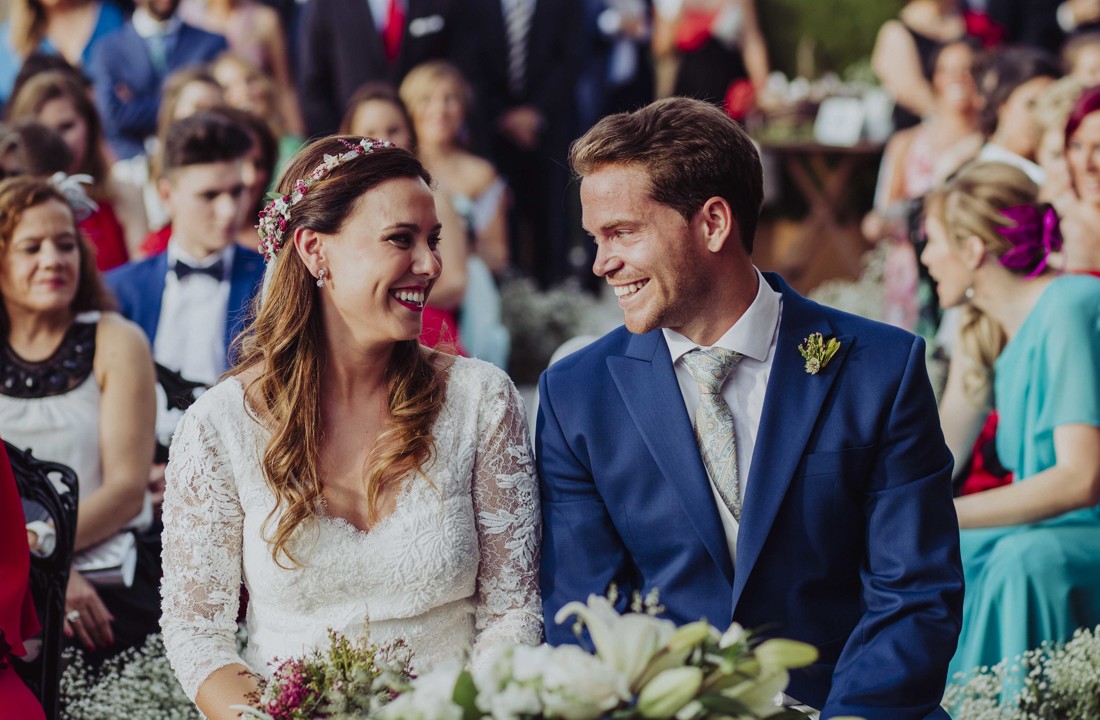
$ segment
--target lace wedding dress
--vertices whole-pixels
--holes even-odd
[[[163,635],[169,659],[187,694],[193,699],[201,683],[217,668],[242,662],[258,673],[270,676],[272,660],[295,657],[327,644],[328,627],[353,637],[368,631],[373,643],[402,637],[412,649],[414,667],[421,672],[442,661],[461,657],[472,645],[475,658],[491,645],[540,642],[542,621],[537,579],[541,518],[522,401],[506,375],[487,363],[458,357],[448,374],[445,402],[433,427],[436,445],[433,464],[406,479],[393,512],[365,533],[339,518],[323,515],[303,525],[288,546],[302,564],[290,570],[274,563],[264,524],[276,502],[261,471],[261,457],[270,433],[246,410],[242,385],[230,378],[205,393],[181,420],[172,445],[164,507]],[[248,588],[247,647],[238,656],[235,635],[241,581]],[[266,527],[268,538],[277,520],[273,517]]]

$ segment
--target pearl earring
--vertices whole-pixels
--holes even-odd
[[[965,299],[970,302],[973,298],[975,293],[973,286],[968,286],[965,290],[963,294]]]
[[[321,268],[318,273],[318,276],[316,282],[316,286],[319,288],[323,288],[325,285],[325,278],[328,272],[323,268]]]

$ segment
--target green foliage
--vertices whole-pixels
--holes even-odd
[[[870,55],[878,30],[885,21],[896,16],[905,0],[757,0],[756,4],[763,32],[767,40],[769,56],[772,67],[792,76],[798,75],[798,58],[800,42],[813,42],[811,54],[816,76],[831,71],[841,74],[853,64]]]

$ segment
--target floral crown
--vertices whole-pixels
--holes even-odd
[[[291,193],[284,195],[273,193],[268,194],[269,201],[259,213],[259,221],[256,226],[260,239],[260,249],[267,263],[271,263],[284,244],[284,234],[291,217],[291,208],[302,200],[312,186],[329,175],[335,168],[348,161],[382,148],[393,148],[398,147],[389,141],[363,138],[356,144],[339,139],[350,150],[340,155],[323,155],[323,161],[307,177],[296,180]]]

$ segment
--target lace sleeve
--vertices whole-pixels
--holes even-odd
[[[166,472],[166,487],[163,516],[162,632],[168,658],[188,697],[194,699],[202,682],[214,671],[227,665],[245,663],[239,656],[235,639],[241,577],[242,529],[243,513],[232,477],[226,450],[221,444],[215,430],[192,412],[185,415],[175,435]]]
[[[477,521],[480,555],[476,617],[476,635],[473,656],[474,663],[492,647],[504,644],[536,644],[542,640],[542,613],[538,582],[538,567],[541,537],[541,520],[537,484],[529,441],[525,409],[517,390],[501,372],[502,384],[485,389],[494,396],[488,411],[479,419],[480,441],[475,462],[473,482],[473,500]]]

